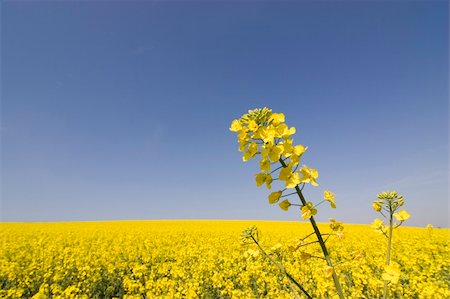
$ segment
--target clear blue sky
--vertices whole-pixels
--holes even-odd
[[[281,3],[257,2],[212,3],[200,2],[59,2],[3,1],[1,5],[2,111],[1,221],[50,221],[128,219],[300,219],[295,210],[284,212],[267,202],[267,190],[256,187],[253,176],[259,169],[254,161],[244,165],[237,149],[236,136],[228,130],[231,121],[252,108],[267,106],[286,115],[287,123],[298,128],[294,141],[310,147],[302,162],[319,170],[319,188],[308,187],[304,194],[312,201],[320,200],[323,189],[334,190],[338,209],[321,208],[318,217],[320,222],[332,217],[351,223],[370,223],[377,215],[370,207],[378,192],[394,189],[405,195],[405,208],[413,216],[407,223],[413,226],[449,226],[448,168],[449,132],[449,78],[448,1],[285,2]]]

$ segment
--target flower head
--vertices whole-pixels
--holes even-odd
[[[291,203],[287,200],[285,200],[280,203],[279,204],[280,208],[285,211],[289,211],[288,210],[291,205]]]
[[[283,113],[273,113],[269,118],[269,122],[274,125],[276,126],[285,121],[285,117]]]
[[[385,232],[386,232],[386,228],[382,220],[378,219],[375,219],[371,225],[372,228],[378,232],[382,233]]]
[[[255,143],[250,143],[250,144],[248,148],[247,152],[244,153],[243,160],[245,162],[249,160],[249,159],[254,157],[258,151],[258,145]]]
[[[282,194],[282,191],[275,191],[277,192],[272,192],[269,196],[269,198],[268,196],[269,202],[270,204],[274,204],[274,203],[278,202]]]
[[[324,193],[324,199],[329,202],[332,208],[336,208],[336,205],[334,200],[335,198],[335,194],[332,192],[328,190],[325,190]]]
[[[233,132],[238,132],[242,130],[242,126],[240,122],[238,121],[240,120],[233,120],[230,128],[228,129]]]
[[[302,177],[300,178],[300,182],[305,183],[311,183],[311,185],[316,186],[318,186],[318,183],[316,181],[319,175],[317,170],[310,168],[305,165],[304,164],[300,170]]]
[[[271,189],[271,184],[273,180],[272,176],[269,174],[263,173],[262,173],[255,174],[256,185],[259,186],[257,187],[261,186],[265,183],[268,189]]]
[[[308,219],[314,215],[318,214],[317,213],[317,209],[315,209],[312,203],[313,202],[308,202],[307,204],[301,207],[301,215],[303,219]]]
[[[286,188],[293,188],[299,184],[300,183],[300,179],[297,173],[293,173],[292,170],[292,166],[290,163],[289,165],[285,167],[280,171],[279,178],[281,181],[285,181],[286,183]]]
[[[397,213],[394,213],[393,215],[397,220],[398,221],[404,222],[406,220],[410,218],[410,214],[405,211],[406,210],[402,210]]]
[[[334,218],[329,218],[330,224],[330,228],[334,231],[343,231],[344,229],[343,223],[335,220]]]
[[[382,208],[382,203],[381,203],[378,201],[374,201],[374,204],[373,202],[372,207],[375,211],[380,212]]]

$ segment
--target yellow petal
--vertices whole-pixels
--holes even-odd
[[[230,128],[228,129],[233,132],[237,132],[242,130],[242,126],[240,122],[238,121],[240,120],[233,120]]]

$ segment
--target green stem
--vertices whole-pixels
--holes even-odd
[[[316,235],[317,237],[321,248],[325,259],[328,266],[333,268],[333,272],[332,275],[333,279],[336,289],[338,295],[340,299],[344,299],[345,298],[338,278],[336,272],[332,263],[327,249],[326,246],[316,222],[313,216],[312,215],[309,219]],[[294,187],[303,205],[307,204],[306,200],[303,195],[298,185]],[[283,167],[287,167],[286,163],[280,158],[280,160],[279,160]]]
[[[391,204],[389,204],[390,213],[389,224],[388,244],[386,256],[386,265],[389,266],[391,258],[390,259],[392,243],[393,233],[393,213]],[[389,282],[385,280],[384,284],[383,299],[387,299],[388,287]]]

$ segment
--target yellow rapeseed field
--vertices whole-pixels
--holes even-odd
[[[315,298],[333,298],[333,284],[326,272],[324,261],[313,256],[320,256],[320,250],[317,245],[306,246],[300,250],[293,250],[291,245],[300,237],[311,233],[310,224],[305,222],[241,221],[129,221],[62,223],[1,223],[0,298],[214,298],[293,298],[286,279],[275,265],[262,257],[253,245],[243,246],[240,241],[240,233],[248,227],[256,224],[261,234],[260,242],[269,253],[273,247],[285,267],[308,291]],[[392,260],[400,266],[401,275],[398,283],[390,285],[390,298],[450,298],[450,250],[449,246],[450,230],[400,227],[394,237],[393,255]],[[369,225],[345,225],[345,239],[331,238],[327,242],[346,296],[350,298],[380,298],[383,293],[383,281],[381,277],[385,260],[386,238],[372,230]],[[329,228],[323,223],[321,230],[325,231]]]

